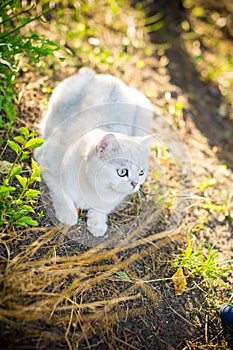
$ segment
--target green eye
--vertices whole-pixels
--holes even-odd
[[[120,168],[122,169],[117,169],[117,174],[121,177],[129,176],[128,175],[128,170],[124,168]]]
[[[139,176],[143,176],[144,174],[144,170],[141,170],[139,174]]]

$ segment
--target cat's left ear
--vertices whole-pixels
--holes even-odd
[[[110,159],[114,157],[119,152],[120,146],[116,138],[113,134],[106,134],[99,142],[96,147],[96,151],[98,156],[101,158]]]
[[[150,135],[147,135],[141,138],[141,144],[149,153],[151,146],[152,148],[153,141],[154,143],[156,139],[156,135],[154,134]]]

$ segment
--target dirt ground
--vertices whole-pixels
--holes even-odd
[[[179,249],[187,246],[187,233],[191,236],[196,247],[212,245],[220,258],[229,265],[233,258],[232,208],[233,152],[233,116],[228,96],[224,96],[216,83],[203,81],[182,34],[181,24],[186,20],[195,25],[188,12],[175,6],[176,16],[169,10],[165,13],[166,25],[144,38],[153,54],[145,54],[146,50],[133,47],[133,58],[119,67],[93,61],[92,65],[98,72],[109,73],[119,77],[128,84],[142,91],[151,99],[156,111],[151,131],[159,134],[158,141],[151,154],[149,179],[144,188],[145,193],[153,183],[152,196],[157,196],[157,191],[162,190],[162,204],[147,207],[144,198],[136,200],[114,214],[110,222],[111,229],[107,237],[98,242],[91,239],[85,229],[85,212],[82,223],[73,230],[54,225],[53,213],[47,207],[44,217],[40,219],[40,228],[21,231],[7,242],[9,251],[3,246],[1,253],[7,260],[2,281],[3,305],[7,311],[1,319],[1,349],[138,349],[154,350],[177,349],[233,349],[232,330],[223,328],[219,316],[219,307],[233,298],[232,291],[233,275],[231,270],[225,285],[215,284],[210,288],[205,279],[184,269],[187,285],[180,295],[176,294],[171,277],[176,270],[171,263],[179,253]],[[48,89],[67,76],[77,71],[79,67],[89,63],[82,51],[78,57],[69,59],[50,68],[51,76],[41,70],[33,72],[29,69],[21,72],[17,85],[19,93],[17,123],[35,129],[41,114],[45,108],[44,99],[49,97]],[[121,45],[123,36],[105,28],[104,43],[112,52]],[[134,8],[127,6],[127,16],[136,28],[141,14]],[[155,5],[144,7],[150,18],[159,12]],[[38,204],[38,213],[49,201],[45,194]],[[222,38],[232,51],[232,37],[226,35]],[[160,179],[152,177],[157,171],[163,175]],[[139,204],[141,214],[134,215]],[[40,29],[46,33],[46,24]],[[124,10],[120,15],[124,19]],[[142,66],[136,64],[143,61]]]

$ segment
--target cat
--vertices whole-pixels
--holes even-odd
[[[90,68],[82,68],[79,73],[64,80],[54,90],[41,124],[41,128],[44,144],[35,151],[35,160],[46,168],[42,176],[49,190],[55,211],[56,218],[61,222],[72,226],[76,224],[78,219],[78,209],[87,210],[87,227],[90,233],[96,237],[104,235],[107,229],[107,221],[108,215],[127,195],[132,194],[139,190],[140,186],[145,180],[148,169],[148,154],[154,137],[148,133],[153,114],[153,109],[151,103],[141,92],[126,85],[119,79],[113,76],[105,74],[98,74]]]

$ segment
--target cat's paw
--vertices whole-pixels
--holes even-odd
[[[59,222],[72,226],[76,224],[77,224],[78,218],[78,214],[72,211],[56,210],[56,217],[59,221]]]
[[[107,225],[105,224],[103,228],[100,228],[95,226],[87,225],[88,230],[92,235],[96,237],[100,237],[104,236],[104,235],[107,230]]]
[[[93,210],[89,210],[88,215],[87,224],[87,228],[90,233],[94,236],[96,237],[100,237],[104,235],[107,230],[107,223],[106,225],[107,216],[104,214],[96,212]]]

